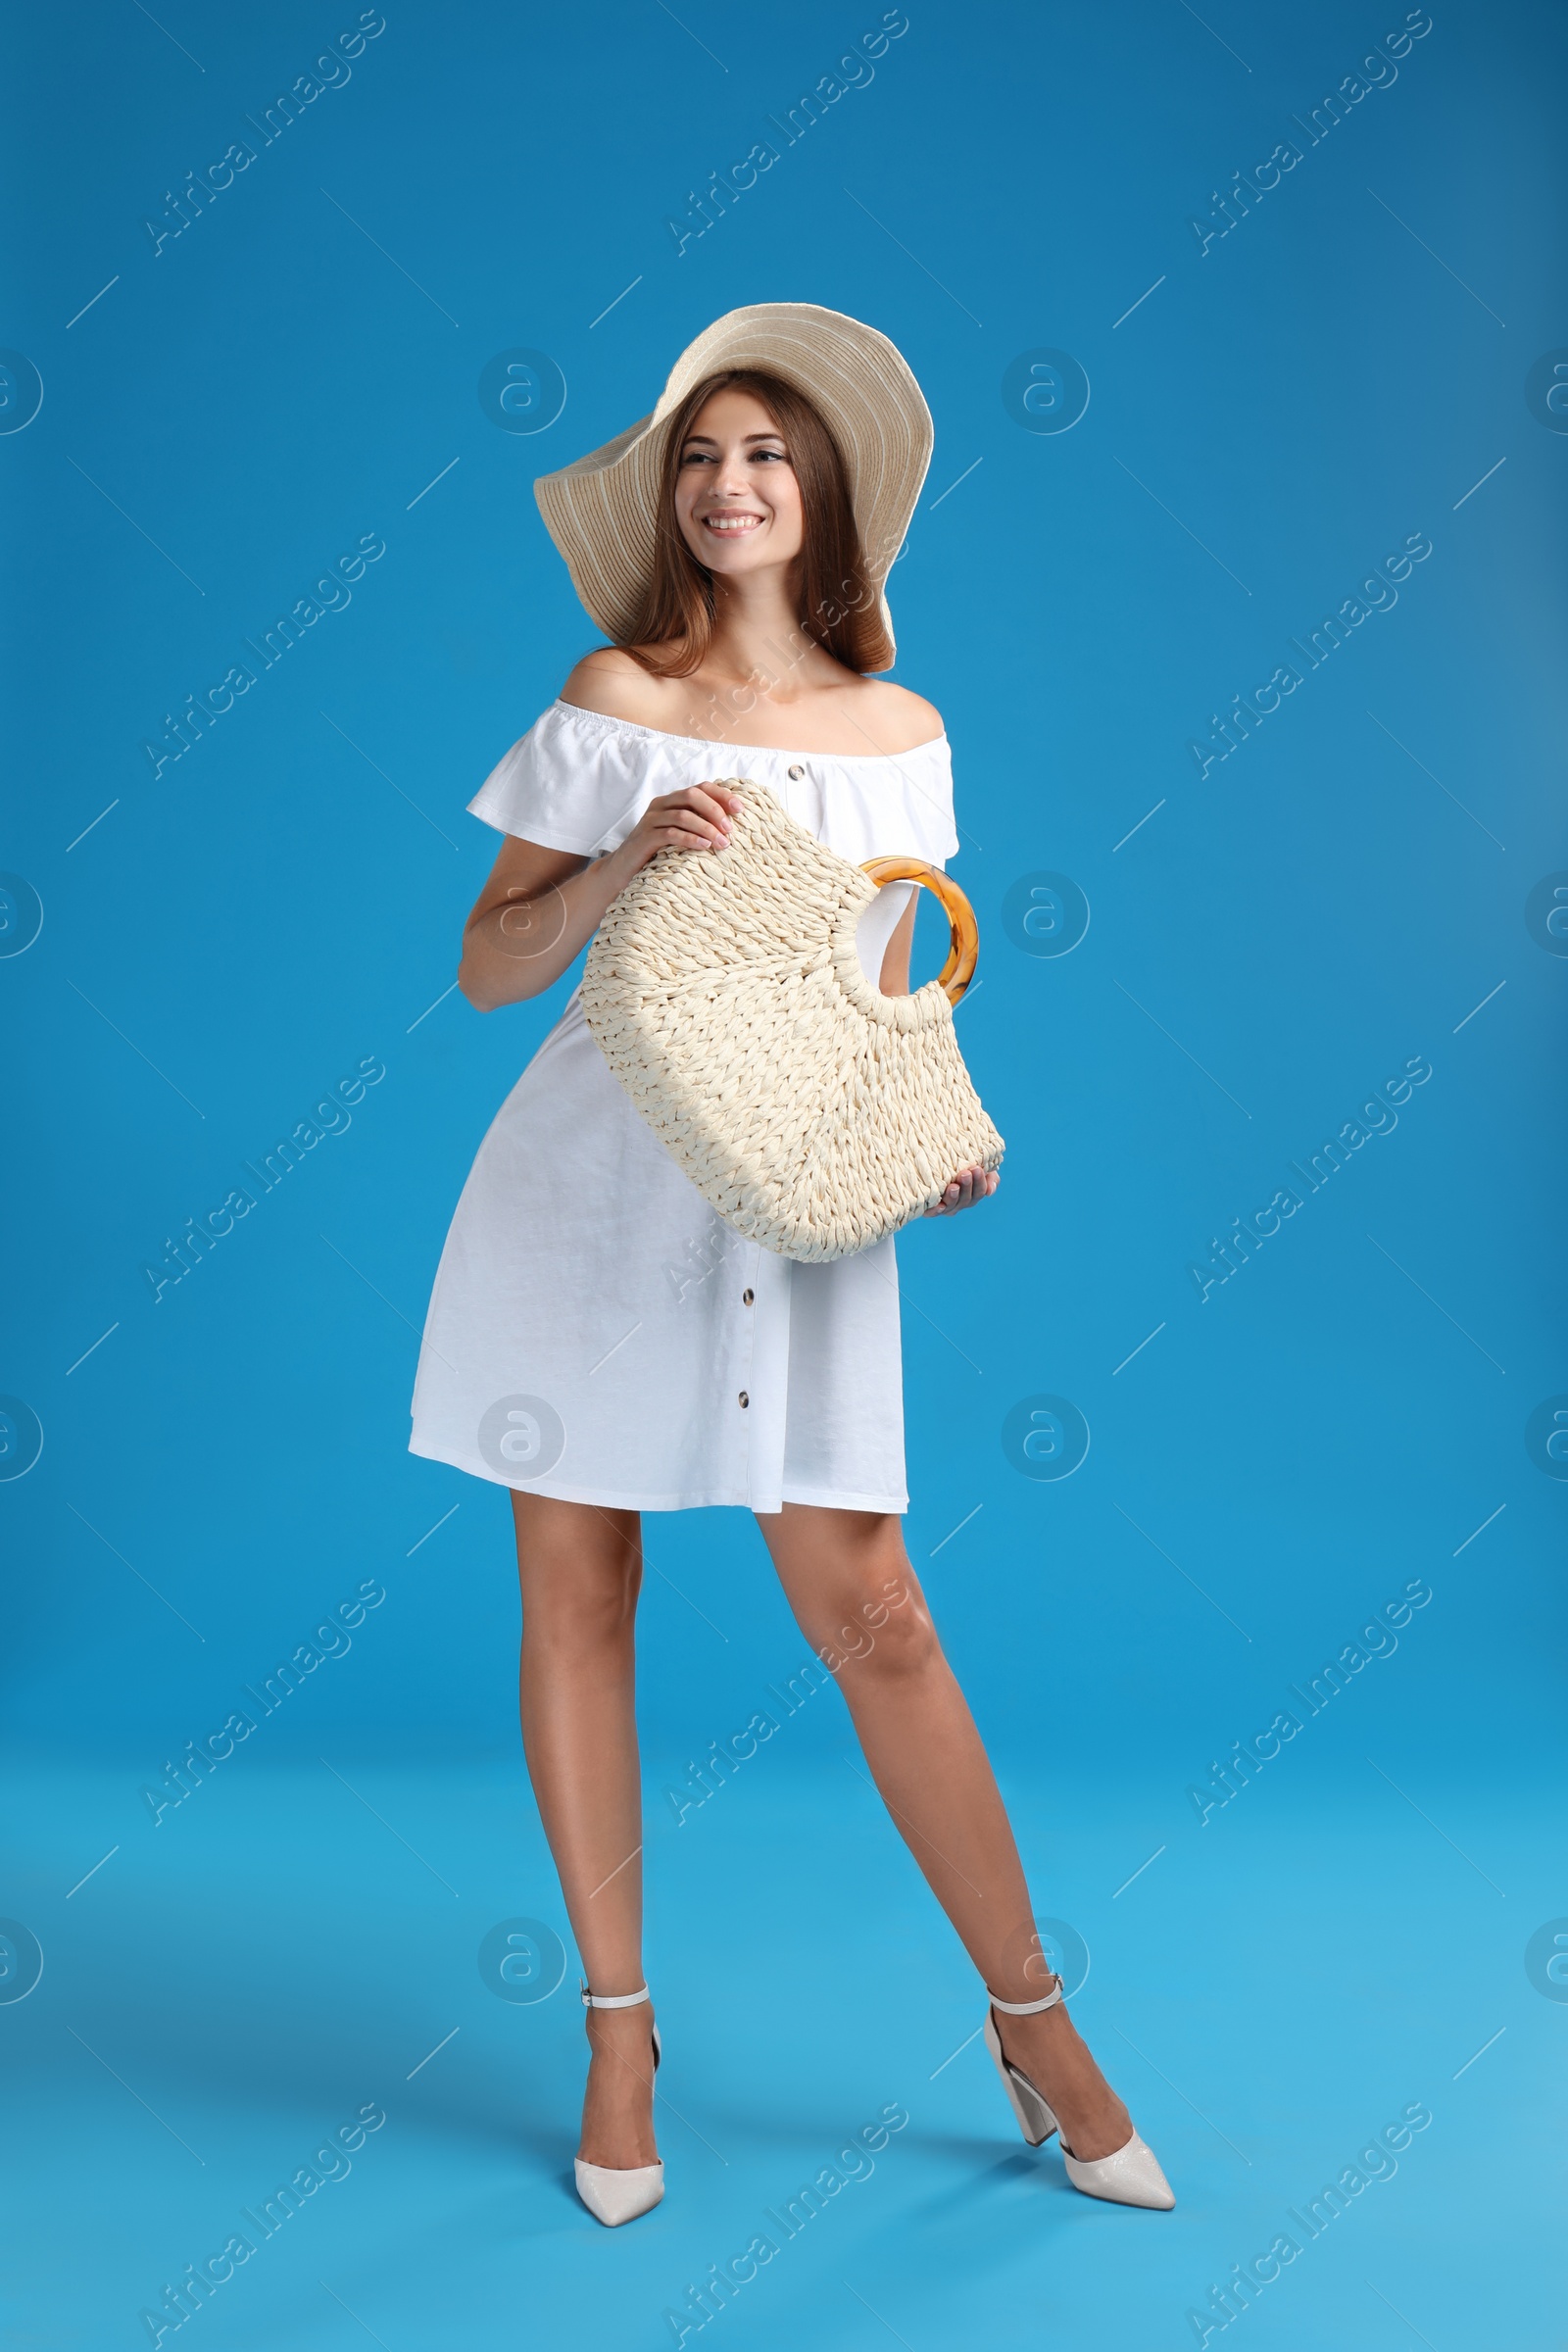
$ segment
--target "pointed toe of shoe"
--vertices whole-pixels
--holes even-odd
[[[578,2158],[574,2160],[575,2185],[580,2199],[589,2212],[605,2227],[619,2227],[649,2212],[664,2195],[663,2163],[626,2169],[599,2167]]]
[[[1082,2161],[1062,2150],[1068,2180],[1079,2192],[1107,2201],[1155,2210],[1171,2210],[1176,2199],[1152,2149],[1135,2131],[1131,2139],[1121,2148],[1102,2160]]]

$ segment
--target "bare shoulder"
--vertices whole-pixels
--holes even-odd
[[[562,690],[561,700],[599,714],[657,728],[662,724],[669,705],[671,681],[654,676],[623,648],[606,647],[591,652],[572,668]]]
[[[869,732],[874,734],[880,746],[890,754],[907,753],[943,735],[945,730],[941,714],[928,701],[907,689],[886,680],[866,679],[859,683],[860,708]]]

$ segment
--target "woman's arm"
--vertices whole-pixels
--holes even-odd
[[[918,901],[918,891],[911,888],[908,904],[894,929],[884,954],[879,982],[881,993],[886,996],[910,994],[910,960]]]
[[[909,966],[919,893],[911,891],[909,904],[896,926],[885,951],[880,977],[881,993],[890,996],[909,993]],[[1001,1180],[998,1174],[972,1166],[959,1171],[949,1184],[939,1204],[923,1213],[929,1216],[952,1215],[994,1195]]]
[[[622,889],[662,848],[721,852],[727,841],[730,817],[741,806],[735,795],[715,784],[696,787],[653,801],[622,847],[593,862],[513,837],[508,839],[466,924],[458,983],[471,1004],[485,1011],[539,996],[567,968]]]

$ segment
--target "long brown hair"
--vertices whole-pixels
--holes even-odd
[[[841,453],[823,416],[807,395],[770,373],[745,368],[714,373],[693,388],[669,420],[657,512],[654,567],[634,621],[617,643],[656,676],[690,676],[706,656],[715,626],[712,573],[692,555],[676,518],[675,491],[683,447],[699,410],[718,391],[735,388],[755,395],[782,434],[801,492],[804,520],[803,546],[792,576],[799,629],[846,667],[861,675],[891,668],[894,655],[863,555]],[[662,657],[655,650],[678,644],[681,651]]]

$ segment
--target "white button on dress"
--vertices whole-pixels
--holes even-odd
[[[452,1221],[430,1299],[414,1398],[411,1450],[510,1487],[605,1506],[662,1510],[729,1503],[772,1513],[785,1501],[896,1512],[906,1509],[897,1273],[893,1239],[831,1264],[796,1264],[742,1239],[714,1213],[637,1112],[593,1041],[576,991],[499,1111],[478,1152]],[[499,763],[469,808],[499,830],[562,852],[594,858],[619,847],[651,799],[729,775],[766,783],[797,821],[853,863],[904,853],[939,865],[956,853],[950,750],[945,736],[900,756],[801,755],[671,736],[557,702]],[[886,886],[860,922],[861,961],[872,979],[913,886]]]

